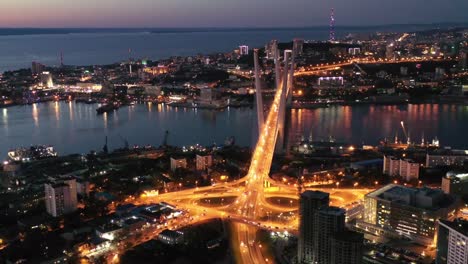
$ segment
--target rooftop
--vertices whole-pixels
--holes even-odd
[[[377,190],[366,195],[366,197],[370,197],[410,206],[417,208],[432,210],[436,210],[440,208],[444,208],[448,206],[453,203],[453,199],[448,195],[444,194],[442,190],[438,189],[434,189],[426,187],[418,188],[413,188],[400,185],[393,184],[389,184]]]
[[[338,207],[330,206],[329,207],[325,207],[320,210],[319,213],[323,214],[332,215],[336,216],[345,215],[346,211],[343,209]]]
[[[301,194],[301,198],[310,199],[325,199],[329,197],[329,193],[318,191],[313,191],[307,190],[309,191],[306,191]]]
[[[464,235],[468,237],[468,221],[460,219],[457,219],[453,221],[444,220],[440,219],[439,222]]]

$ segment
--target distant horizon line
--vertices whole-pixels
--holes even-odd
[[[197,29],[265,29],[299,29],[320,28],[329,27],[329,25],[324,24],[322,25],[300,26],[259,26],[261,27],[253,26],[197,26],[189,27],[183,26],[169,27],[147,26],[113,26],[109,27],[91,26],[80,26],[58,27],[33,27],[29,26],[19,27],[0,27],[0,30],[9,29],[9,30],[20,29],[35,29],[39,30],[44,29],[130,29]],[[335,28],[347,28],[366,27],[370,28],[375,27],[398,26],[436,26],[440,25],[453,26],[455,25],[460,26],[468,26],[468,21],[464,22],[444,22],[422,23],[400,23],[378,24],[369,25],[357,24],[346,25],[340,24],[335,25]]]

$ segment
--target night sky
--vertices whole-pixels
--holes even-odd
[[[278,27],[326,25],[328,21],[330,7],[335,7],[337,25],[371,25],[394,24],[452,22],[468,22],[468,0],[314,0],[0,0],[0,7],[1,12],[0,21],[0,27]]]

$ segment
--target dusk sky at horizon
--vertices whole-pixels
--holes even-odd
[[[337,25],[371,25],[450,22],[468,22],[468,0],[449,0],[445,1],[435,0],[245,0],[90,0],[71,1],[59,0],[2,0],[0,7],[2,14],[0,18],[0,27],[272,27],[315,26],[328,24],[330,8],[335,7]]]

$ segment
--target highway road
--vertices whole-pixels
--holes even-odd
[[[249,263],[262,264],[274,262],[274,258],[269,255],[266,245],[261,245],[257,237],[258,229],[274,231],[297,233],[298,219],[297,211],[299,194],[297,188],[274,180],[269,177],[278,131],[280,119],[280,110],[285,102],[284,98],[286,86],[280,85],[276,92],[253,153],[250,166],[247,175],[241,179],[232,182],[188,189],[172,192],[130,197],[127,202],[139,205],[152,203],[167,202],[184,211],[184,216],[173,220],[162,226],[153,225],[140,230],[137,235],[127,237],[111,247],[109,251],[101,254],[118,255],[123,253],[127,248],[144,242],[154,238],[164,229],[178,229],[216,218],[229,220],[233,229],[231,240],[237,263]],[[343,189],[337,188],[327,189],[319,188],[319,190],[330,193],[332,205],[347,208],[353,203],[362,199],[371,189],[359,188]],[[386,63],[422,61],[418,59],[405,59],[397,61],[362,59],[352,59],[334,64],[324,64],[307,68],[295,73],[295,76],[314,74],[356,63]],[[275,199],[281,201],[275,203]],[[303,189],[314,189],[312,187]]]

